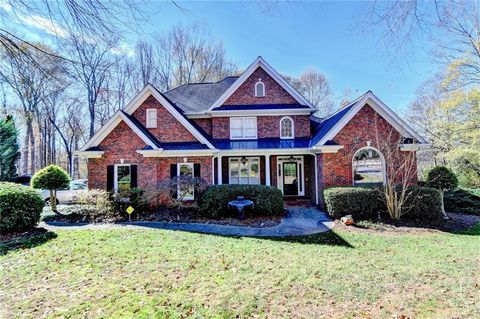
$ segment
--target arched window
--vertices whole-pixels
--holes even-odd
[[[353,158],[353,182],[354,186],[366,185],[381,185],[385,183],[385,161],[383,156],[380,151],[372,147],[365,147],[358,150],[355,154]]]
[[[283,140],[284,139],[294,138],[294,123],[291,117],[283,117],[280,121],[280,136]]]
[[[260,78],[257,83],[255,85],[255,97],[265,97],[265,86],[263,82],[262,82]]]

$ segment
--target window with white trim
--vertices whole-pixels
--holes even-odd
[[[194,187],[193,183],[194,173],[194,163],[177,163],[177,198],[184,200],[194,200]]]
[[[354,156],[352,165],[353,167],[353,183],[355,186],[360,185],[382,185],[385,180],[385,165],[383,157],[381,153],[377,150],[368,146],[357,151]]]
[[[294,138],[294,123],[291,117],[283,117],[280,121],[280,137],[283,139],[287,139]]]
[[[157,109],[147,109],[146,112],[146,127],[149,128],[156,128],[157,126]]]
[[[230,117],[230,139],[257,139],[257,117]]]
[[[229,184],[249,184],[253,185],[260,184],[260,157],[236,157],[234,158],[229,158]]]
[[[123,192],[128,191],[131,189],[131,165],[127,164],[117,164],[115,165],[114,176],[114,188],[115,192],[119,193]]]
[[[265,84],[259,79],[257,83],[256,81],[255,88],[255,97],[265,97]]]

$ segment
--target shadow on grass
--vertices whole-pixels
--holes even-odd
[[[0,255],[5,255],[12,251],[19,249],[29,249],[34,247],[39,246],[47,242],[52,239],[56,238],[58,236],[53,232],[41,228],[28,232],[11,238],[12,239],[2,240],[0,243]]]
[[[297,236],[275,237],[263,237],[257,238],[267,240],[283,242],[304,244],[311,245],[321,245],[338,246],[342,246],[348,248],[353,248],[355,247],[336,233],[334,231],[330,230],[331,231],[311,235]]]

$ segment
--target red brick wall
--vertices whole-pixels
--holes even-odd
[[[135,151],[143,148],[145,144],[136,133],[132,131],[128,125],[122,121],[98,146],[106,153],[99,159],[92,158],[88,160],[88,180],[89,188],[96,189],[102,189],[106,190],[107,185],[107,165],[120,164],[120,160],[123,159],[125,164],[134,164],[138,165],[138,187],[147,188],[156,187],[157,177],[157,166],[155,158],[146,158]]]
[[[282,87],[261,68],[259,67],[225,102],[224,105],[266,104],[297,104],[298,102]],[[255,82],[256,84],[260,78],[265,85],[265,97],[255,97]]]
[[[196,119],[192,119],[195,123],[201,127],[207,134],[211,136],[212,134],[212,118],[200,118]]]
[[[257,116],[257,122],[258,138],[280,138],[280,121],[283,116]],[[212,135],[214,139],[230,139],[230,122],[229,117],[214,117],[212,120]],[[309,115],[292,115],[291,117],[294,121],[295,138],[304,137],[310,137],[311,133]]]
[[[361,148],[367,146],[367,141],[371,141],[371,146],[379,149],[384,155],[388,153],[384,145],[390,145],[390,152],[394,152],[396,160],[392,163],[385,164],[396,169],[405,161],[405,156],[408,156],[408,152],[403,152],[398,149],[398,142],[400,138],[400,133],[393,128],[388,122],[377,113],[370,106],[365,105],[352,119],[333,139],[337,144],[345,146],[336,153],[327,153],[319,155],[319,175],[322,187],[325,188],[333,186],[345,186],[353,184],[352,177],[352,159],[356,151]],[[412,174],[414,179],[416,179],[416,174]]]
[[[257,120],[258,138],[280,138],[280,121],[284,116],[258,116]],[[293,119],[294,123],[295,138],[306,137],[310,137],[310,121],[308,115],[292,115],[291,118]]]
[[[132,115],[145,126],[146,124],[146,109],[151,108],[156,108],[158,121],[157,124],[157,128],[149,128],[150,132],[161,142],[183,142],[198,141],[179,121],[152,96],[149,96]]]
[[[104,151],[104,155],[99,159],[92,158],[88,160],[88,180],[89,188],[94,189],[102,189],[106,190],[107,185],[107,166],[121,163],[122,158],[125,164],[133,164],[137,165],[137,181],[138,187],[146,189],[153,189],[157,188],[160,182],[166,178],[170,178],[170,164],[184,163],[184,157],[160,158],[152,158],[144,157],[135,151],[143,148],[145,144],[130,128],[127,124],[122,121],[98,146]],[[200,156],[198,157],[187,157],[187,163],[200,163],[200,175],[208,184],[212,184],[212,157]],[[152,202],[153,205],[158,202]]]

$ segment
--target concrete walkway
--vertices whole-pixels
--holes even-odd
[[[113,224],[73,224],[57,222],[43,222],[38,225],[49,230],[68,229],[100,229],[123,228],[150,228],[185,231],[232,236],[261,237],[277,237],[292,236],[309,235],[328,231],[333,228],[334,222],[324,213],[314,208],[294,207],[287,208],[288,214],[282,219],[280,224],[272,227],[264,228],[259,228],[244,226],[235,226],[212,224],[190,223],[150,222],[145,221],[131,222],[125,222]]]

